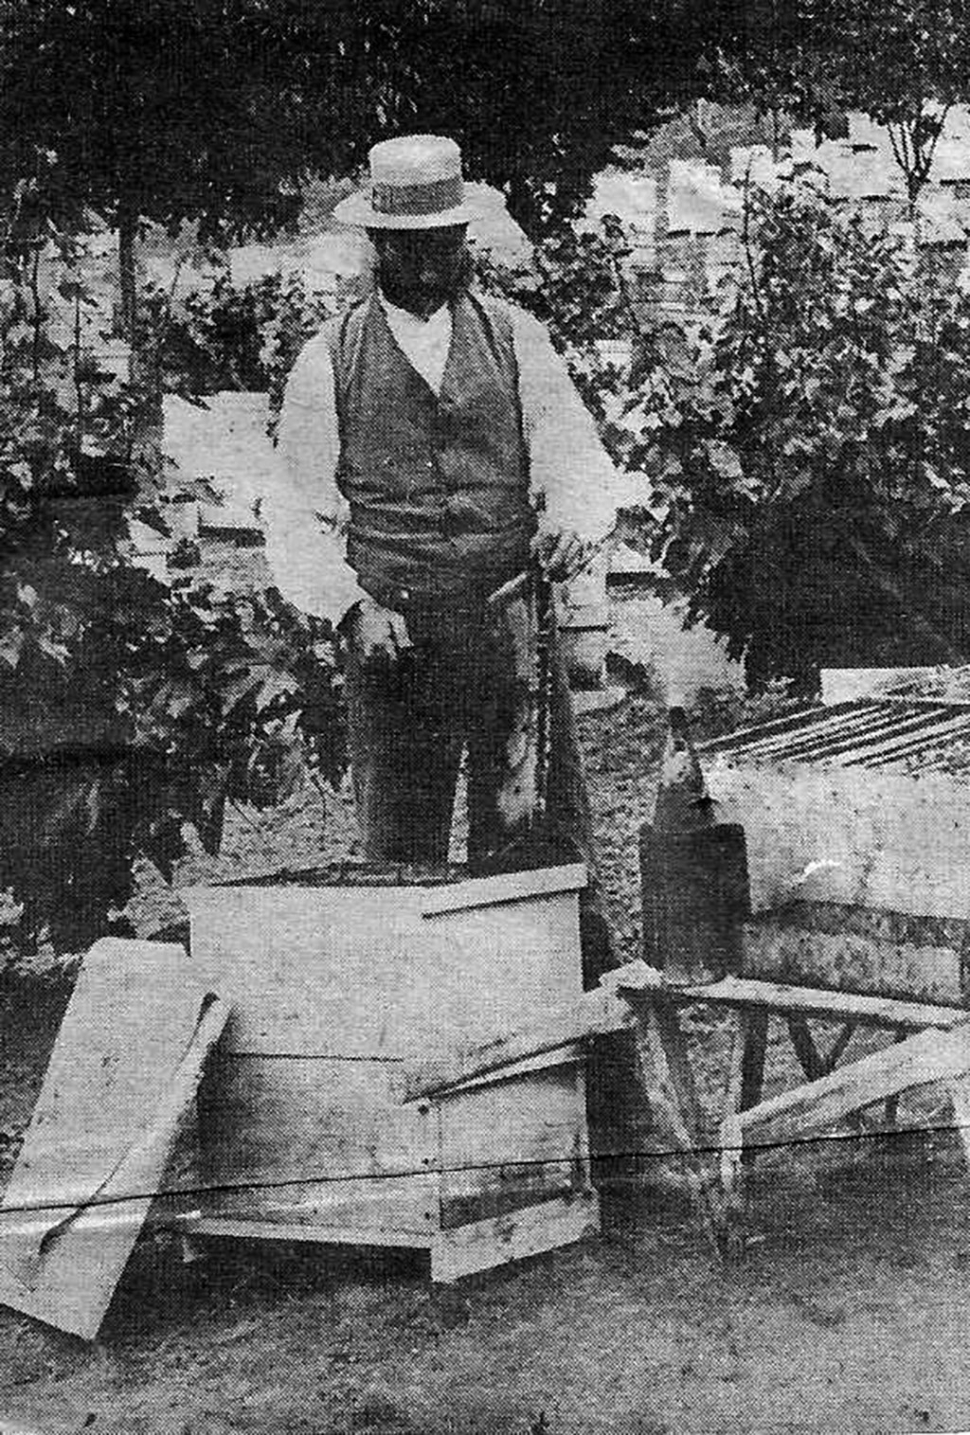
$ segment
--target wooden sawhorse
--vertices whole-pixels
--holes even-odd
[[[809,1139],[877,1101],[894,1103],[904,1091],[942,1082],[953,1102],[957,1127],[970,1162],[970,1016],[961,1008],[783,984],[733,975],[712,984],[676,987],[644,962],[633,962],[607,975],[597,988],[582,997],[488,1043],[452,1051],[410,1066],[405,1079],[407,1100],[440,1095],[476,1077],[531,1056],[595,1036],[633,1029],[638,1053],[642,1100],[648,1102],[659,1131],[681,1158],[707,1234],[720,1253],[735,1253],[741,1245],[742,1163],[761,1147]],[[680,1018],[682,1007],[699,1003],[728,1008],[738,1014],[718,1138],[713,1146],[704,1140],[702,1115]],[[808,1082],[767,1100],[761,1100],[769,1021],[773,1015],[785,1020]],[[836,1066],[857,1026],[894,1031],[896,1044],[841,1067]],[[811,1017],[839,1023],[843,1028],[828,1052],[819,1053],[807,1024]]]

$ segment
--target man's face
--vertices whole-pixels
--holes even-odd
[[[456,297],[466,279],[468,258],[465,224],[446,228],[423,230],[375,230],[369,232],[377,254],[377,275],[381,290],[392,304],[425,318]]]

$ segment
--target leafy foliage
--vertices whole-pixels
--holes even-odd
[[[224,391],[269,392],[271,411],[278,410],[287,376],[303,344],[316,332],[337,307],[331,295],[313,290],[296,270],[270,274],[239,288],[222,276],[207,290],[193,290],[178,304],[157,290],[146,296],[146,308],[151,315],[156,348],[156,363],[164,386],[171,391],[202,395]]]
[[[751,195],[742,262],[709,311],[684,320],[629,304],[616,281],[613,303],[604,302],[604,283],[622,267],[623,243],[603,241],[591,273],[570,269],[568,306],[559,310],[561,343],[599,418],[604,439],[620,466],[642,476],[647,528],[674,590],[689,595],[692,614],[706,617],[746,659],[755,682],[786,674],[811,687],[824,661],[953,661],[966,656],[963,515],[970,497],[970,297],[907,244],[828,202],[807,185],[790,183],[774,195]],[[635,356],[627,369],[607,362],[590,340],[583,318],[588,309],[625,320]]]
[[[162,525],[161,476],[145,436],[152,428],[153,400],[143,389],[102,375],[78,341],[88,296],[76,276],[74,248],[51,228],[27,252],[10,250],[0,287],[0,658],[0,881],[20,906],[20,938],[27,943],[46,933],[60,948],[74,949],[96,936],[131,894],[135,857],[150,858],[167,877],[186,848],[190,823],[207,850],[217,850],[226,802],[271,803],[296,782],[307,763],[335,781],[345,764],[333,635],[325,625],[310,624],[268,592],[240,595],[190,569],[161,583],[133,561],[129,522],[134,515]]]
[[[888,128],[891,143],[913,205],[929,177],[936,148],[950,106],[968,98],[967,79],[970,69],[970,14],[962,0],[746,0],[743,4],[723,6],[713,22],[709,47],[720,90],[734,97],[747,92],[764,111],[786,110],[813,124],[818,135],[835,133],[847,110],[860,110]]]
[[[54,159],[42,199],[60,219],[77,218],[88,204],[120,229],[146,217],[167,225],[200,216],[204,233],[217,236],[229,229],[278,227],[294,217],[305,172],[343,176],[364,163],[369,145],[389,134],[434,129],[453,134],[465,147],[470,174],[506,186],[514,214],[534,233],[575,213],[614,147],[691,93],[698,82],[695,63],[709,30],[708,6],[692,0],[548,0],[524,7],[515,0],[373,0],[365,6],[340,0],[317,6],[298,0],[49,0],[28,6],[5,0],[0,11],[0,184],[30,173],[39,146]]]

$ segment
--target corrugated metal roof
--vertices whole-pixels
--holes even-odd
[[[816,705],[712,740],[700,746],[700,750],[732,763],[755,764],[804,763],[823,766],[858,767],[918,774],[933,771],[962,776],[970,782],[970,703],[928,698],[860,698],[828,706]]]

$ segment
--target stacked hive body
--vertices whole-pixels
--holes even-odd
[[[583,1068],[573,1047],[524,1063],[433,1102],[403,1103],[402,1078],[408,1059],[497,1036],[579,991],[578,896],[584,869],[573,866],[499,877],[431,883],[355,869],[190,891],[193,962],[234,1007],[227,1036],[200,1100],[205,1202],[203,1233],[428,1248],[435,1278],[444,1279],[573,1240],[596,1224],[595,1201],[588,1184]]]
[[[722,819],[742,822],[746,831],[754,916],[746,941],[746,971],[756,975],[868,993],[958,1005],[970,997],[970,806],[966,773],[970,720],[968,705],[913,699],[864,697],[804,711],[708,743],[702,753],[708,784]]]

